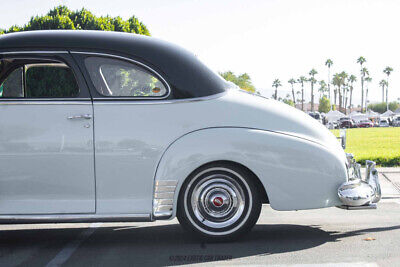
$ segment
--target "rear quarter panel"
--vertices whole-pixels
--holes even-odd
[[[232,161],[248,167],[261,181],[267,192],[272,208],[279,210],[294,210],[320,208],[341,205],[337,195],[337,189],[347,179],[346,168],[341,156],[318,144],[304,139],[284,134],[261,130],[245,128],[210,128],[196,131],[185,135],[171,144],[164,154],[159,164],[155,177],[156,181],[167,180],[179,180],[174,197],[174,216],[176,212],[176,205],[180,189],[186,178],[197,168],[207,163],[222,160]]]

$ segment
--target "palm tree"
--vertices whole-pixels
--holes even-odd
[[[347,106],[348,96],[349,88],[349,84],[347,76],[347,74],[346,73],[346,78],[344,79],[344,83],[342,89],[343,90],[342,97],[342,109],[343,107],[346,115],[347,113]]]
[[[297,98],[297,102],[298,104],[301,100],[301,91],[300,90],[296,92]]]
[[[387,75],[386,95],[386,100],[387,110],[389,109],[388,98],[388,90],[389,80],[388,82],[389,76],[393,70],[394,69],[388,66],[382,71]]]
[[[351,114],[352,99],[353,89],[353,83],[356,82],[357,79],[355,75],[350,75],[349,80],[348,78],[349,83],[350,97],[349,104],[349,108]]]
[[[366,76],[369,76],[369,70],[365,67],[364,66],[361,70],[361,76],[363,80],[363,87],[364,89],[364,87]],[[365,99],[365,94],[363,89],[362,91],[362,98]],[[361,110],[363,113],[363,109],[364,105],[363,107],[364,102],[362,105],[362,110]]]
[[[357,59],[357,63],[359,63],[361,67],[361,112],[363,112],[364,95],[364,80],[365,74],[363,74],[363,65],[366,61],[367,60],[363,57],[361,56]]]
[[[349,75],[345,72],[343,71],[339,74],[340,80],[340,84],[342,87],[343,92],[342,93],[339,88],[339,110],[341,108],[343,108],[345,94],[346,86],[346,80],[348,76]]]
[[[369,76],[365,78],[366,85],[366,89],[365,102],[365,107],[367,111],[368,109],[368,85],[372,80],[373,79]]]
[[[318,72],[313,68],[309,73],[310,77],[311,76],[308,81],[310,82],[311,86],[311,110],[313,113],[314,109],[314,84],[318,81],[314,78],[317,73],[318,75]]]
[[[295,96],[294,85],[296,82],[294,78],[291,78],[288,82],[290,85],[291,83],[292,93],[293,102],[295,105],[296,101]]]
[[[385,101],[385,97],[384,99],[385,93],[385,88],[387,85],[387,81],[383,79],[379,82],[379,86],[383,87],[382,88],[382,103],[386,102]]]
[[[345,91],[344,90],[346,84],[346,80],[348,76],[348,75],[346,72],[342,71],[343,72],[334,74],[333,79],[332,81],[333,85],[337,86],[337,91],[339,95],[338,97],[339,99],[339,112],[342,108],[342,103],[344,99],[343,96]],[[342,94],[342,90],[343,88],[343,92]]]
[[[340,91],[341,83],[340,75],[337,73],[336,72],[333,76],[332,83],[335,86],[334,91],[334,98],[335,102],[334,100],[335,107],[337,104],[337,100],[336,102],[337,96],[338,91]]]
[[[335,87],[336,83],[335,85],[333,78],[331,81],[331,84],[334,86],[333,91],[334,95],[334,99],[333,103],[336,107],[337,105],[337,88]]]
[[[328,93],[329,91],[328,96],[330,101],[331,101],[331,97],[330,82],[331,84],[330,79],[330,69],[333,64],[333,61],[331,59],[327,59],[325,63],[325,64],[328,68]]]
[[[303,112],[304,110],[304,84],[307,80],[306,77],[302,76],[301,75],[297,81],[297,82],[301,84],[301,108]]]
[[[318,91],[320,95],[319,94],[319,99],[321,99],[324,95],[325,97],[325,92],[327,92],[327,85],[325,81],[323,80],[322,80],[318,82],[320,86],[318,90]]]
[[[277,96],[278,90],[277,92],[278,87],[282,86],[280,81],[279,79],[275,79],[273,82],[272,86],[276,88],[275,89],[274,99],[277,100]]]

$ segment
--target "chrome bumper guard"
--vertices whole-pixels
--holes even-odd
[[[347,154],[349,180],[341,185],[338,190],[338,195],[343,204],[339,208],[347,209],[351,210],[360,209],[377,209],[377,204],[381,198],[381,190],[377,171],[375,168],[375,162],[366,160],[366,174],[364,179],[361,177],[360,164],[356,163],[356,162],[352,154]]]

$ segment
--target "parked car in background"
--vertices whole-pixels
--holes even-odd
[[[328,129],[338,129],[339,127],[339,126],[338,122],[334,121],[331,121],[327,123],[326,126]]]
[[[358,126],[356,127],[363,128],[367,128],[374,127],[374,124],[372,123],[373,122],[367,119],[363,120],[358,121],[356,125]]]
[[[269,203],[273,209],[285,211],[333,207],[348,209],[375,209],[381,195],[378,177],[374,162],[367,161],[366,177],[361,177],[360,168],[351,154],[345,154],[345,131],[340,132],[342,146],[328,129],[303,112],[280,102],[236,89],[200,62],[195,55],[175,45],[154,38],[125,33],[90,31],[70,31],[58,30],[15,33],[0,35],[0,82],[3,92],[0,98],[0,223],[121,222],[167,220],[177,217],[184,229],[201,237],[216,240],[229,240],[249,231],[257,221],[263,203]]]
[[[389,127],[389,121],[386,119],[381,119],[379,122],[379,127]]]
[[[396,127],[400,127],[400,116],[398,116],[394,118],[392,124],[392,125]]]
[[[347,117],[344,117],[339,119],[339,128],[352,128],[356,127],[356,126],[355,122],[351,119]]]
[[[322,118],[323,120],[323,118],[319,112],[317,111],[313,112],[308,112],[308,115],[315,119],[321,123],[323,123]]]

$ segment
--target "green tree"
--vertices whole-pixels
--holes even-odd
[[[382,79],[379,83],[379,85],[382,89],[382,103],[386,102],[385,101],[385,87],[388,85],[386,80]]]
[[[325,96],[324,95],[321,99],[320,97],[318,110],[319,112],[323,112],[325,113],[329,112],[331,108],[330,100]]]
[[[238,76],[237,76],[231,71],[227,71],[225,72],[221,72],[219,73],[224,79],[233,83],[243,90],[253,93],[257,92],[256,91],[256,90],[253,84],[252,85],[251,77],[246,73],[241,74]]]
[[[296,103],[295,95],[294,86],[295,82],[296,84],[296,80],[293,78],[291,78],[288,82],[290,85],[291,83],[292,95],[292,102],[295,103]]]
[[[300,76],[297,81],[297,82],[301,84],[301,108],[303,112],[304,110],[304,83],[308,81],[307,80],[305,76]]]
[[[310,77],[308,81],[310,82],[311,86],[311,111],[314,111],[314,84],[318,81],[315,79],[315,75],[319,73],[313,68],[309,73]]]
[[[366,61],[367,60],[363,57],[361,56],[357,59],[357,63],[361,64],[360,65],[361,71],[361,112],[363,112],[364,95],[364,79],[366,74],[363,71],[363,65]]]
[[[387,106],[385,102],[381,102],[383,103],[372,104],[368,105],[368,108],[376,112],[381,113],[385,113],[383,112],[387,111]],[[389,109],[389,110],[394,111],[400,107],[400,104],[397,102],[393,102],[395,101],[388,103]]]
[[[115,31],[133,33],[144,35],[150,35],[150,33],[146,26],[134,16],[130,17],[128,20],[124,20],[120,17],[103,16],[99,17],[94,16],[91,12],[84,8],[80,10],[72,11],[65,6],[58,6],[51,10],[45,15],[32,17],[28,23],[23,26],[13,26],[4,31],[0,30],[0,34],[13,32],[39,30],[60,29],[83,30],[94,30]]]
[[[328,68],[328,96],[330,101],[331,101],[331,97],[330,82],[331,84],[330,79],[330,71],[332,64],[333,66],[333,61],[331,59],[327,59],[325,63],[325,64]]]
[[[285,98],[281,100],[283,101],[282,102],[286,104],[294,107],[295,106],[294,102],[290,99],[289,98]]]
[[[272,86],[275,87],[274,99],[276,100],[279,98],[277,97],[278,91],[278,87],[282,86],[280,81],[279,79],[275,79],[273,82]]]
[[[388,92],[389,80],[389,76],[393,70],[394,69],[388,66],[382,71],[387,75],[386,95],[386,100],[387,110],[389,109],[388,96]]]

